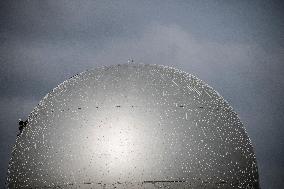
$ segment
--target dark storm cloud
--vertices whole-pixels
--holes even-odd
[[[66,79],[77,73],[100,65],[121,64],[132,58],[137,62],[170,65],[191,73],[208,83],[225,97],[238,113],[245,125],[256,151],[260,172],[262,188],[280,188],[284,186],[282,179],[284,166],[283,158],[283,138],[284,130],[282,126],[284,108],[283,91],[284,83],[283,16],[283,4],[276,1],[272,2],[252,1],[248,2],[208,1],[189,2],[185,1],[76,1],[7,1],[0,3],[0,57],[1,65],[0,69],[1,141],[1,156],[4,160],[1,164],[1,182],[3,183],[12,144],[15,140],[18,118],[26,118],[33,108],[46,93]]]

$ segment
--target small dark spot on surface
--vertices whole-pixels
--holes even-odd
[[[186,107],[184,105],[180,105],[179,107]]]
[[[23,129],[27,126],[28,122],[28,120],[24,121],[20,120],[18,124],[19,124],[19,128],[20,134],[18,134],[18,136],[22,133]]]
[[[119,105],[115,106],[118,107],[122,107]]]
[[[83,108],[79,107],[77,108],[80,110]]]

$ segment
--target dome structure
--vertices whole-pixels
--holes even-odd
[[[235,112],[221,96],[204,82],[189,74],[170,67],[154,65],[134,64],[133,63],[99,68],[81,73],[65,81],[44,97],[31,113],[22,133],[18,136],[13,150],[8,172],[7,184],[8,188],[138,188],[171,188],[175,189],[188,188],[259,188],[258,174],[255,155],[249,138],[245,131],[242,123]]]

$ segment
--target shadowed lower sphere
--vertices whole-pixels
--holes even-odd
[[[13,151],[9,167],[7,183],[9,188],[154,188],[259,188],[256,160],[251,143],[237,115],[223,98],[216,92],[202,81],[191,75],[173,68],[163,66],[136,64],[132,63],[99,68],[81,73],[65,81],[48,94],[35,108],[30,115],[26,126],[17,138]]]

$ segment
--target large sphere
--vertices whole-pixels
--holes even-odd
[[[44,98],[29,116],[28,123],[21,135],[17,138],[10,163],[8,177],[8,188],[14,188],[110,188],[222,188],[259,188],[256,161],[251,143],[237,115],[223,98],[216,92],[202,81],[191,75],[169,67],[153,65],[131,64],[125,64],[91,70],[77,75],[65,81],[48,94]]]

